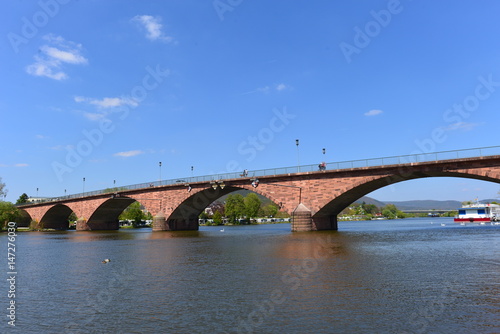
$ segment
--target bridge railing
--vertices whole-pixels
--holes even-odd
[[[457,159],[482,157],[500,155],[500,146],[491,146],[487,147],[459,150],[446,151],[431,153],[422,153],[397,156],[336,162],[331,162],[326,164],[326,170],[339,170],[368,167],[380,167],[390,165],[397,165],[411,163],[441,161]],[[201,176],[196,176],[164,180],[123,186],[64,196],[49,198],[42,202],[71,199],[104,194],[127,190],[143,189],[144,188],[170,185],[177,184],[182,185],[186,185],[190,183],[219,181],[243,177],[242,172],[233,172],[229,173],[223,173]],[[247,177],[253,178],[258,177],[288,174],[301,172],[311,172],[320,170],[318,164],[305,165],[248,171]]]

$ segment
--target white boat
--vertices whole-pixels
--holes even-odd
[[[458,210],[458,216],[454,217],[454,222],[460,223],[465,222],[476,222],[480,223],[500,221],[500,205],[494,204],[486,204],[474,203],[476,204],[464,205]]]

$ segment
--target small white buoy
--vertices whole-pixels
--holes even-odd
[[[108,259],[105,259],[101,262],[104,263],[108,263],[112,260]]]
[[[224,232],[224,228],[220,230],[220,232]]]

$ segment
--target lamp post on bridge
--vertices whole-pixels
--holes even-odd
[[[297,171],[299,174],[300,170],[300,163],[299,146],[299,139],[296,139],[297,155]]]
[[[85,192],[85,177],[83,177],[83,189],[82,194],[86,193]]]
[[[159,182],[161,186],[161,184],[162,179],[161,172],[162,163],[160,160],[159,165]]]

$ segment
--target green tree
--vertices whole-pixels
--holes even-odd
[[[379,210],[377,206],[373,204],[367,204],[364,202],[363,201],[362,207],[366,214],[369,214],[374,215],[379,212]]]
[[[204,220],[209,218],[209,215],[204,211],[203,210],[199,216],[199,219],[204,219]]]
[[[235,223],[237,219],[245,215],[245,205],[243,196],[240,194],[233,194],[235,195],[230,195],[226,198],[225,213],[228,218],[231,222]]]
[[[269,204],[261,208],[261,215],[263,216],[270,217],[272,216],[273,218],[277,214],[279,209],[277,205],[273,203],[269,203]]]
[[[18,209],[10,202],[0,201],[0,229],[4,229],[4,228],[8,222],[18,220],[21,216],[21,215]]]
[[[406,217],[406,214],[399,210],[398,210],[396,206],[392,204],[388,204],[382,208],[382,215],[387,218],[389,219],[404,218]]]
[[[250,218],[254,218],[258,216],[259,210],[261,206],[261,201],[259,197],[254,193],[250,193],[244,198],[245,212],[246,216],[250,219]]]
[[[5,183],[2,182],[2,178],[0,176],[0,198],[5,198],[5,197],[7,194],[7,189],[5,187]]]
[[[140,203],[136,201],[127,207],[122,213],[119,217],[120,220],[132,220],[133,222],[133,226],[136,227],[141,221],[146,219],[146,216],[141,208],[141,204]]]
[[[27,201],[29,197],[26,193],[24,193],[17,199],[16,204],[22,204],[27,203]]]
[[[218,211],[216,211],[213,216],[213,224],[216,225],[222,225],[222,214]]]

